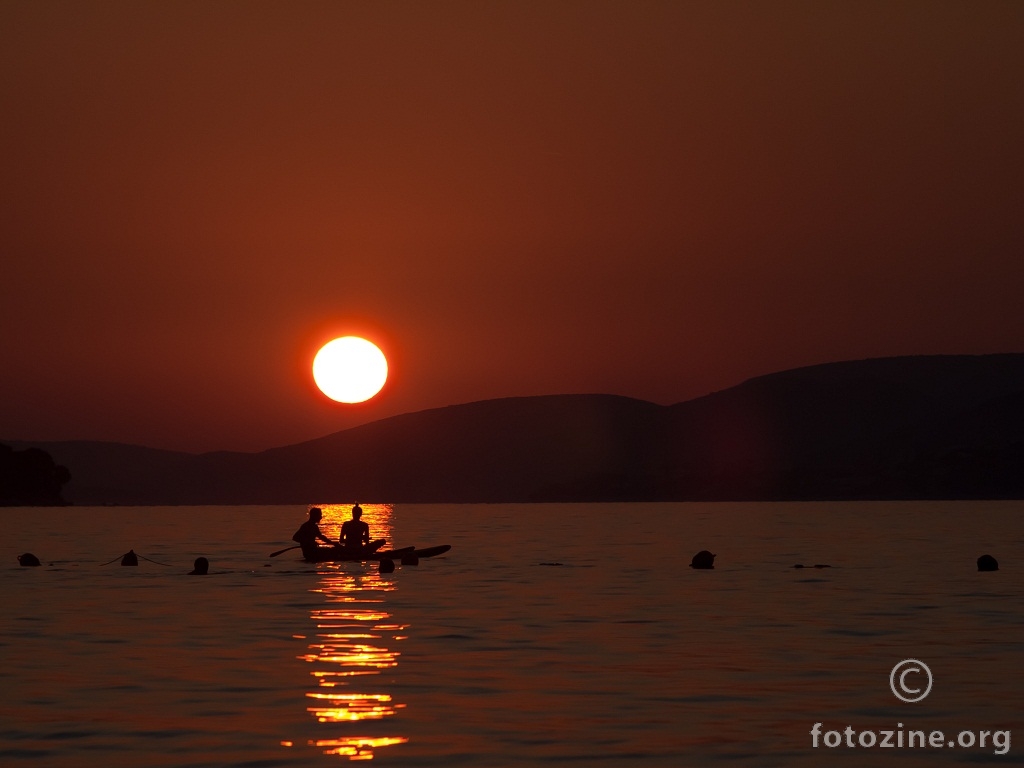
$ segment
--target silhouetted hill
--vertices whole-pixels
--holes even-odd
[[[167,504],[218,503],[294,503],[366,500],[438,502],[924,498],[1024,498],[1024,354],[903,357],[818,365],[755,378],[729,389],[669,407],[622,397],[601,395],[548,396],[491,400],[401,415],[294,445],[251,454],[225,452],[195,455],[105,443],[39,443],[75,475],[65,494],[76,503]]]
[[[725,391],[674,406],[670,431],[676,443],[666,452],[676,460],[676,474],[669,479],[670,495],[685,493],[689,497],[778,498],[863,498],[1018,497],[1024,494],[1024,475],[992,467],[991,474],[966,485],[951,484],[933,476],[936,471],[973,464],[980,456],[1010,458],[1024,441],[1021,405],[1024,397],[1024,355],[902,357],[826,364],[759,377]]]

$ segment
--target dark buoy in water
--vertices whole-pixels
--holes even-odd
[[[25,553],[17,557],[19,564],[23,567],[34,567],[42,565],[38,559],[33,553]]]
[[[138,566],[138,558],[136,554],[133,550],[131,550],[123,556],[121,560],[121,566]]]
[[[706,550],[702,550],[693,556],[690,567],[696,569],[714,569],[714,560],[716,555]]]
[[[979,572],[994,571],[999,571],[998,561],[992,556],[987,554],[977,558],[977,567]]]
[[[393,560],[389,559],[381,559],[379,566],[379,572],[384,573],[390,573],[394,572],[395,568],[395,564]]]
[[[407,553],[402,556],[401,560],[401,564],[404,565],[415,566],[419,564],[419,560],[418,556],[413,553]]]
[[[194,562],[194,570],[187,575],[207,575],[209,568],[209,561],[204,557],[198,557]]]

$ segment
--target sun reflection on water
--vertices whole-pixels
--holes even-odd
[[[400,654],[393,645],[403,639],[407,626],[396,622],[386,608],[384,595],[395,590],[395,584],[367,563],[323,563],[318,565],[319,580],[312,592],[322,594],[327,606],[312,611],[311,617],[317,632],[311,636],[307,652],[298,658],[314,666],[310,673],[316,685],[315,690],[305,693],[310,705],[306,709],[320,724],[351,724],[386,720],[406,705],[394,701],[381,676],[382,671],[396,668]],[[308,745],[324,750],[324,754],[341,756],[353,760],[373,760],[374,750],[407,742],[407,737],[396,736],[344,735],[338,738],[311,740]],[[392,544],[391,505],[362,504],[364,521],[369,524],[372,538],[385,538]],[[351,505],[319,505],[323,512],[321,531],[330,538],[338,539],[342,522],[350,518]]]

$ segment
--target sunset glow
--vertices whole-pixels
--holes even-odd
[[[526,768],[909,766],[1024,762],[1024,611],[1024,150],[1024,0],[691,0],[503,2],[0,0],[0,255],[0,471],[2,708],[0,768],[179,766]]]
[[[388,369],[386,358],[378,347],[371,342],[358,337],[347,336],[332,340],[321,348],[314,359],[312,369],[314,380],[321,391],[333,400],[345,403],[358,403],[370,399],[380,391],[387,379]]]

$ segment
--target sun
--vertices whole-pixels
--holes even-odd
[[[312,371],[315,383],[326,396],[336,401],[346,403],[358,403],[370,399],[380,391],[387,379],[388,367],[386,357],[374,343],[358,337],[346,336],[332,340],[323,346],[314,357]]]

